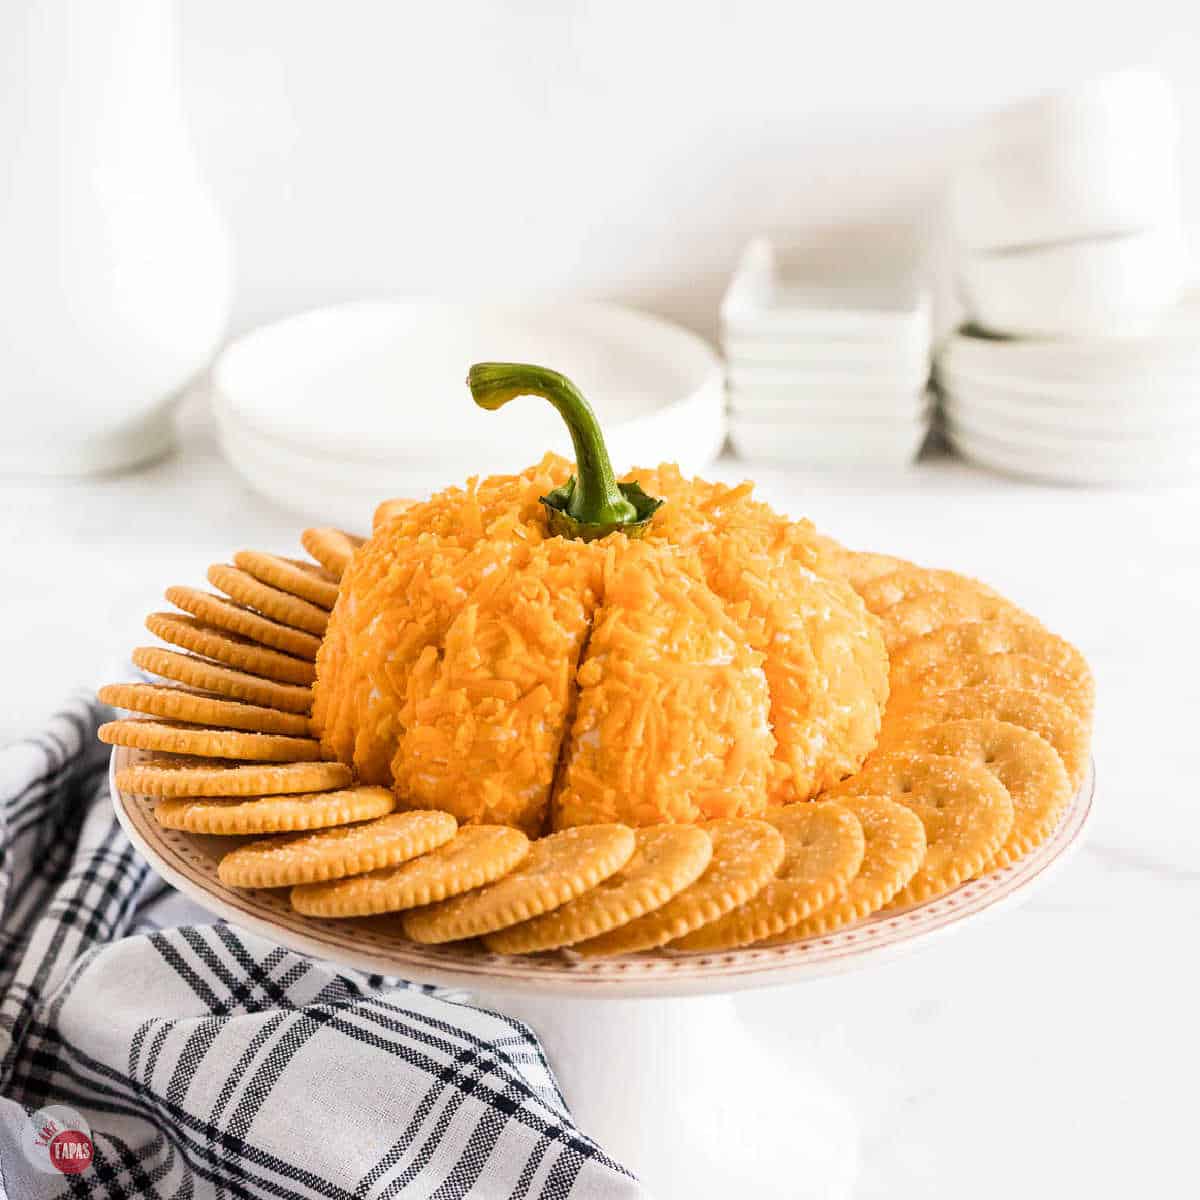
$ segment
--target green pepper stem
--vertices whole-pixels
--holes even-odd
[[[569,379],[560,373],[540,366],[510,363],[479,363],[471,366],[467,381],[476,405],[493,412],[518,396],[535,395],[548,400],[564,420],[572,440],[576,461],[577,480],[565,510],[576,522],[592,525],[621,525],[639,520],[638,511],[618,487],[596,415],[586,399]]]

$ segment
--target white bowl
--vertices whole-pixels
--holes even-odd
[[[1079,386],[1052,383],[1043,387],[996,378],[987,380],[962,376],[944,369],[938,373],[941,390],[947,402],[963,412],[978,412],[1030,428],[1084,432],[1100,436],[1162,436],[1169,433],[1200,431],[1200,377],[1166,380],[1149,377],[1128,384]]]
[[[810,253],[800,254],[797,264],[785,264],[786,248],[777,247],[768,237],[754,237],[743,252],[719,309],[723,338],[751,344],[758,340],[775,345],[802,340],[816,340],[850,346],[899,346],[906,353],[927,356],[931,337],[931,310],[929,293],[910,269],[892,268],[882,260],[870,259],[870,266],[856,265],[843,255],[834,262],[820,262]]]
[[[1164,312],[1180,298],[1184,281],[1184,243],[1178,225],[1146,232],[1023,250],[963,254],[959,266],[964,301],[974,321],[986,331],[1015,337],[1046,338],[1132,337],[1149,331]]]
[[[1128,70],[1099,78],[1074,90],[1037,97],[993,115],[969,131],[971,142],[952,178],[949,203],[956,237],[963,246],[974,251],[1039,245],[1139,231],[1178,220],[1180,210],[1178,158],[1179,127],[1176,106],[1169,84],[1154,71]]]
[[[1094,454],[1088,446],[1067,454],[1058,449],[1009,442],[993,435],[984,436],[947,422],[946,434],[952,446],[970,460],[999,471],[1037,480],[1069,484],[1156,487],[1200,480],[1200,455],[1189,446],[1179,453],[1163,446],[1143,453],[1132,452],[1114,456]]]

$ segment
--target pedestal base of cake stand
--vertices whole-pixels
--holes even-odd
[[[741,1020],[729,995],[652,998],[608,998],[483,991],[473,993],[473,1002],[527,1022],[539,1035],[578,1127],[599,1142],[606,1152],[638,1174],[656,1200],[696,1200],[750,1196],[760,1200],[842,1200],[851,1196],[858,1170],[858,1128],[851,1109],[839,1095],[775,1048],[761,1045]]]

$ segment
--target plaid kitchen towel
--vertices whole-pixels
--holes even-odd
[[[94,740],[104,710],[80,698],[37,737],[0,751],[0,1194],[12,1200],[62,1196],[264,1200],[417,1197],[633,1198],[647,1195],[638,1183],[574,1125],[539,1044],[527,1026],[403,982],[336,969],[219,922],[196,923],[199,912],[151,874],[116,823],[107,792],[107,750]]]

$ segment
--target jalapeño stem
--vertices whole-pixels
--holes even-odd
[[[550,401],[563,419],[571,436],[576,460],[577,475],[542,500],[549,511],[552,529],[567,536],[590,539],[621,530],[638,537],[661,502],[646,496],[636,484],[617,484],[598,420],[587,400],[567,377],[551,369],[534,365],[510,363],[477,363],[470,368],[467,381],[476,404],[493,412],[518,396],[535,395]]]

